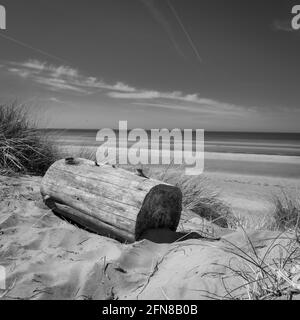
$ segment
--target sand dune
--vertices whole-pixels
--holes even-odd
[[[0,291],[1,299],[148,299],[201,299],[230,298],[227,293],[243,284],[242,278],[232,274],[228,267],[239,269],[247,265],[241,266],[241,260],[235,254],[235,244],[244,249],[246,253],[253,255],[253,249],[244,233],[240,231],[225,235],[220,241],[208,241],[204,239],[189,240],[170,244],[159,244],[146,240],[129,245],[121,244],[114,240],[99,236],[78,228],[57,217],[42,203],[39,192],[40,178],[27,177],[15,179],[0,177],[1,206],[0,211],[0,265],[4,266],[7,274],[6,289]],[[273,242],[278,233],[262,231],[249,234],[259,256],[263,256],[270,246],[274,247],[268,256],[268,261],[278,258],[283,247],[290,243],[293,235],[287,234],[274,242],[282,246],[275,246]],[[236,296],[247,298],[247,289],[243,287],[239,290],[233,291]],[[220,281],[221,277],[226,280],[226,286]]]

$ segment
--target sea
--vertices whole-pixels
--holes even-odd
[[[269,155],[296,156],[300,156],[300,133],[280,133],[244,132],[218,132],[204,131],[204,148],[205,152],[222,153],[256,154]],[[101,144],[96,138],[98,130],[88,129],[46,129],[51,139],[61,146],[82,146],[87,147],[98,146]],[[196,144],[196,136],[195,131],[190,142],[193,146],[193,151]],[[150,131],[147,131],[148,139],[148,146],[150,146],[150,139],[151,135]],[[174,146],[174,142],[171,138],[171,151]],[[120,134],[116,129],[115,132],[117,139]],[[127,144],[129,148],[134,142],[132,142]]]

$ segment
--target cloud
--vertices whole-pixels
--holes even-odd
[[[114,84],[109,84],[95,77],[87,77],[83,75],[76,69],[65,65],[55,66],[36,60],[31,60],[20,63],[18,62],[11,62],[8,71],[22,78],[26,78],[30,79],[36,83],[45,87],[53,91],[69,91],[75,93],[91,94],[100,90],[113,90],[117,92],[134,92],[136,89],[128,85],[121,82],[118,82]]]
[[[144,90],[140,90],[135,92],[130,93],[122,92],[109,92],[108,95],[112,98],[119,99],[123,99],[142,100],[135,104],[144,105],[149,105],[155,107],[171,108],[179,110],[188,110],[193,112],[201,110],[199,108],[200,105],[203,111],[204,106],[209,111],[216,110],[220,111],[221,110],[228,112],[234,111],[235,112],[245,110],[245,108],[231,104],[220,102],[212,99],[202,98],[197,94],[186,94],[186,95],[179,91],[169,92],[150,91]],[[184,105],[179,105],[161,104],[145,102],[145,100],[149,100],[153,101],[159,99],[175,101],[178,103],[184,103]]]
[[[35,80],[38,83],[44,85],[54,91],[62,91],[67,90],[80,93],[89,93],[86,90],[74,85],[69,84],[66,80],[57,78],[52,78],[36,77]]]
[[[26,70],[17,68],[9,68],[8,70],[12,73],[18,74],[21,78],[27,78],[30,74],[30,72]]]
[[[210,114],[231,114],[240,115],[250,111],[254,112],[256,108],[248,108],[211,99],[200,97],[198,93],[186,94],[180,91],[163,92],[161,91],[136,88],[119,81],[114,84],[107,84],[104,80],[100,80],[96,77],[82,75],[77,69],[62,65],[58,66],[51,65],[37,60],[30,60],[21,63],[11,62],[8,69],[11,73],[24,79],[28,79],[43,87],[52,91],[86,95],[101,92],[112,99],[125,100],[129,100],[131,104],[156,108],[171,109],[179,111],[183,111]],[[58,102],[53,100],[52,102]]]
[[[160,98],[162,97],[162,93],[155,91],[146,91],[140,90],[142,91],[135,91],[131,93],[117,92],[109,92],[108,95],[109,96],[112,98],[123,99],[153,99]]]
[[[51,97],[42,99],[45,103],[49,103],[54,106],[61,105],[61,106],[65,106],[73,108],[74,106],[74,102],[68,100],[64,100],[56,97],[54,96]]]
[[[275,20],[272,26],[274,30],[279,31],[291,32],[296,31],[292,28],[291,21],[292,20]]]
[[[42,71],[45,70],[46,66],[46,63],[43,63],[37,60],[30,60],[23,63],[19,63],[20,66],[23,67],[30,69],[32,69],[32,73],[34,69],[38,73]]]
[[[66,101],[62,100],[55,97],[51,97],[47,99],[49,100],[48,101],[55,103],[64,104],[69,103]]]
[[[214,111],[212,110],[208,110],[203,108],[199,108],[199,106],[191,106],[176,104],[159,103],[143,102],[135,102],[131,104],[135,105],[149,107],[160,109],[164,109],[171,110],[181,111],[193,113],[202,113],[200,114],[206,113],[210,114]]]
[[[59,66],[47,65],[47,63],[38,61],[39,60],[30,60],[19,64],[21,67],[29,69],[32,73],[36,73],[37,74],[43,72],[47,72],[51,73],[52,76],[56,78],[63,76],[74,78],[78,77],[79,75],[77,70],[68,66],[62,66],[64,65]]]

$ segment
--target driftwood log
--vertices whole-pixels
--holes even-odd
[[[41,193],[45,202],[55,213],[99,234],[117,239],[123,242],[133,242],[140,239],[143,234],[151,229],[167,229],[187,234],[196,232],[205,238],[215,240],[232,231],[219,227],[200,217],[190,210],[181,210],[182,196],[180,189],[156,180],[150,179],[140,174],[136,174],[119,168],[115,168],[109,165],[98,165],[91,160],[70,158],[58,161],[51,166],[42,180]]]
[[[76,159],[70,158],[65,160],[59,160],[50,167],[42,180],[41,192],[46,204],[57,213],[97,233],[115,238],[122,241],[132,242],[138,240],[143,233],[149,229],[165,228],[176,231],[181,215],[182,194],[179,188],[123,170],[107,165],[98,166],[95,162],[83,159]]]

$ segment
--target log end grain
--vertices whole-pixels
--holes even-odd
[[[180,189],[173,186],[160,184],[152,188],[145,198],[142,205],[137,217],[135,231],[135,235],[137,242],[141,236],[146,230],[151,229],[161,229],[165,228],[172,231],[176,231],[180,220],[182,208],[182,193]]]

